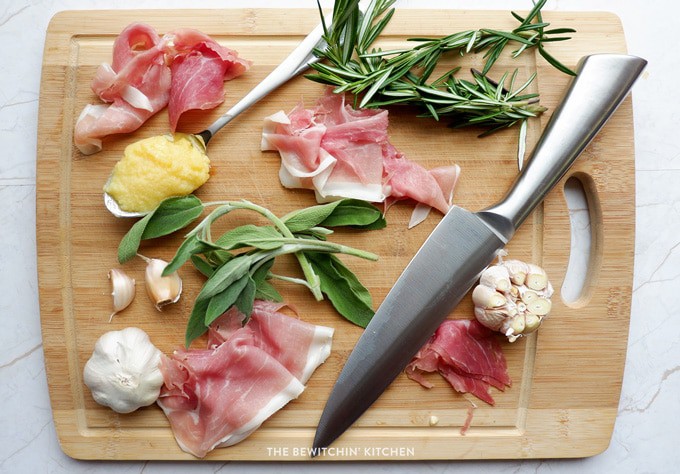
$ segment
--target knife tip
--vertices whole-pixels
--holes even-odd
[[[312,448],[310,453],[310,457],[314,458],[321,454],[325,448],[326,448],[332,443],[332,439],[329,440],[326,433],[322,429],[318,428],[317,429],[314,440],[312,444]]]

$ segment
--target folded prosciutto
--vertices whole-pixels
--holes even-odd
[[[502,391],[511,385],[511,380],[507,372],[506,361],[495,333],[474,320],[445,320],[432,337],[419,351],[406,369],[407,376],[427,388],[431,388],[432,384],[425,379],[423,374],[427,372],[439,372],[455,390],[461,393],[470,393],[492,405],[496,403],[488,391],[492,386]]]
[[[388,111],[379,109],[354,109],[346,103],[344,95],[334,93],[329,88],[313,109],[306,109],[300,104],[287,114],[281,111],[265,119],[261,149],[278,151],[281,158],[280,179],[284,187],[314,189],[319,203],[341,198],[353,198],[373,202],[391,203],[401,199],[413,199],[420,204],[409,226],[415,225],[425,218],[431,206],[446,214],[451,205],[454,187],[460,171],[457,165],[442,167],[428,171],[417,163],[410,161],[388,141]]]
[[[103,137],[113,134],[132,132],[141,126],[147,119],[167,106],[173,133],[181,114],[189,109],[207,109],[215,107],[224,100],[223,82],[243,74],[251,64],[239,57],[235,51],[220,45],[201,32],[189,29],[179,29],[160,37],[151,26],[141,23],[133,23],[124,29],[114,42],[112,63],[100,65],[91,84],[92,90],[105,104],[88,105],[84,108],[75,125],[74,140],[76,145],[83,154],[91,154],[101,150]]]
[[[245,326],[241,325],[243,315],[233,307],[210,326],[207,349],[179,349],[169,357],[163,356],[161,362],[164,384],[157,402],[169,419],[176,440],[181,449],[202,459],[213,448],[230,446],[243,440],[253,432],[270,416],[301,394],[313,372],[330,354],[333,329],[304,322],[279,312],[283,304],[256,300],[251,318]]]

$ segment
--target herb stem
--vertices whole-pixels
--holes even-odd
[[[225,213],[235,209],[247,209],[259,213],[273,223],[283,236],[297,241],[293,234],[288,228],[283,221],[266,208],[255,204],[249,201],[221,201],[206,203],[203,205],[218,205],[223,206],[212,212],[214,213],[223,208],[229,208]],[[310,289],[316,300],[323,301],[323,295],[321,289],[321,282],[320,278],[314,271],[306,256],[300,251],[296,251],[295,255],[298,260],[304,274],[310,284]]]
[[[289,277],[282,275],[276,274],[269,272],[268,276],[274,279],[287,282],[301,285],[306,287],[311,290],[311,287],[307,281],[303,279],[291,277]]]

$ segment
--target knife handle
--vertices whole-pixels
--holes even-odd
[[[615,54],[597,54],[584,57],[579,63],[576,75],[545,128],[526,166],[504,198],[495,205],[478,213],[487,219],[508,239],[566,173],[576,159],[600,130],[626,96],[648,61],[634,56]]]

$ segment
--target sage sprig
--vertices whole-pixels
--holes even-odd
[[[207,206],[215,208],[186,234],[184,240],[165,269],[164,275],[171,274],[189,260],[207,279],[196,298],[186,329],[185,342],[188,347],[194,339],[201,336],[212,322],[231,307],[236,306],[245,316],[244,325],[250,316],[255,298],[281,301],[281,296],[270,281],[279,280],[305,285],[318,300],[325,295],[340,314],[355,324],[365,328],[373,315],[372,300],[368,291],[351,271],[334,254],[344,254],[371,260],[378,258],[375,254],[326,240],[335,227],[344,226],[368,230],[384,228],[386,224],[384,217],[378,209],[366,202],[347,199],[294,211],[282,217],[275,216],[270,210],[248,201],[223,201],[202,203],[195,195],[164,200],[157,209],[136,223],[124,237],[119,247],[119,259],[121,263],[130,259],[136,254],[142,240],[170,234],[192,223]],[[220,218],[236,210],[254,212],[268,219],[269,225],[248,224],[236,227],[217,237],[213,237],[213,224]],[[273,274],[270,270],[276,257],[287,254],[296,255],[305,279]]]
[[[387,51],[370,47],[387,25],[393,14],[395,0],[372,0],[362,17],[357,0],[336,0],[334,7],[334,18],[339,19],[325,29],[326,47],[315,50],[315,54],[326,61],[311,65],[317,72],[306,76],[310,80],[334,86],[337,93],[348,92],[354,94],[357,106],[371,108],[396,104],[421,106],[426,110],[422,115],[439,119],[444,116],[451,117],[458,128],[473,125],[487,129],[486,134],[511,126],[542,113],[545,109],[538,104],[538,94],[520,94],[534,81],[534,75],[516,88],[512,85],[499,86],[486,76],[503,51],[511,44],[517,45],[511,56],[516,57],[533,48],[554,67],[567,74],[576,74],[547,52],[545,43],[568,40],[567,34],[576,31],[570,28],[549,28],[550,24],[543,20],[541,11],[547,0],[538,0],[525,18],[511,11],[519,25],[511,31],[484,29],[462,31],[440,38],[412,38],[408,40],[417,43],[414,47]],[[457,67],[432,80],[432,75],[445,53],[463,55],[470,53],[484,53],[485,63],[481,73],[473,73],[473,81],[456,78]],[[518,75],[516,70],[503,77]]]

